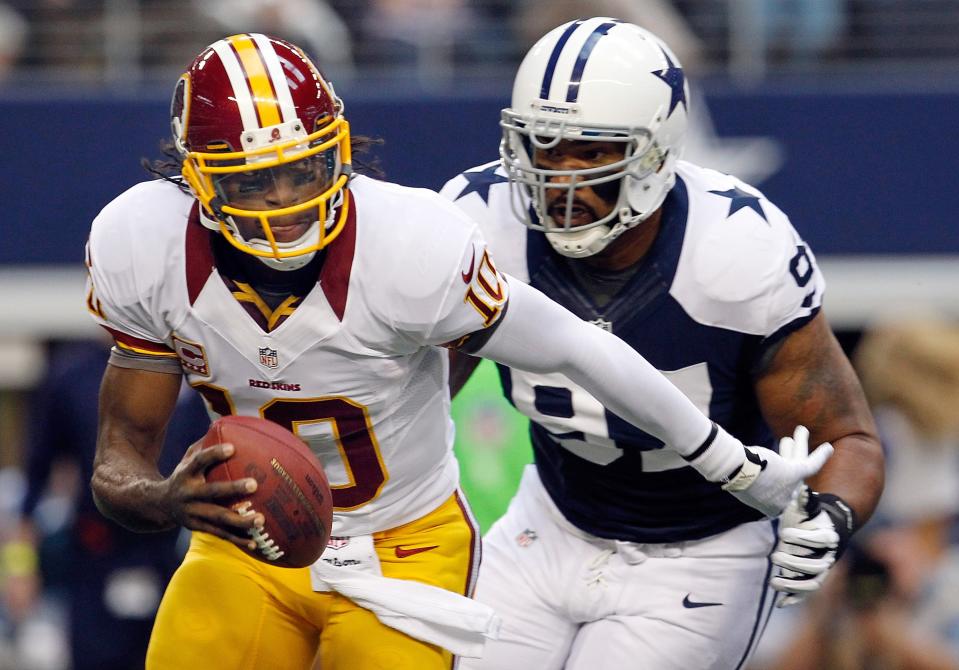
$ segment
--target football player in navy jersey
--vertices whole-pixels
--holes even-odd
[[[464,661],[463,668],[482,669],[741,668],[755,647],[775,603],[792,604],[818,588],[853,533],[871,514],[883,487],[883,459],[874,424],[856,376],[821,311],[824,283],[811,251],[784,214],[758,190],[736,178],[679,160],[687,125],[688,89],[680,62],[659,39],[642,28],[613,19],[595,18],[563,24],[543,37],[528,53],[516,75],[511,106],[502,112],[501,160],[471,169],[449,181],[442,192],[478,221],[502,270],[544,292],[578,316],[618,335],[657,367],[714,421],[748,444],[764,444],[790,458],[802,457],[810,440],[835,444],[835,457],[796,496],[777,525],[702,477],[655,438],[632,426],[562,374],[534,374],[499,366],[504,392],[513,405],[529,417],[535,458],[507,512],[487,534],[476,597],[494,607],[505,620],[499,641],[489,644],[482,661]],[[453,392],[466,380],[477,359],[454,356]]]

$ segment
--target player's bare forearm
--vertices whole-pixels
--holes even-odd
[[[820,440],[832,442],[836,450],[833,456],[820,473],[810,479],[808,483],[816,491],[832,493],[839,496],[855,510],[857,523],[861,525],[870,518],[878,502],[884,483],[883,455],[877,438],[857,435],[850,435],[842,438],[831,440]]]
[[[167,423],[174,408],[181,376],[123,368],[108,365],[101,385],[98,438],[91,485],[95,501],[101,512],[127,528],[137,531],[154,531],[173,527],[175,522],[164,504],[167,484],[158,471],[157,464]]]
[[[108,457],[99,461],[91,481],[94,499],[98,508],[102,514],[128,529],[137,532],[149,532],[165,530],[174,527],[176,523],[163,504],[166,482],[162,478],[136,474],[131,472],[125,460]]]
[[[238,496],[255,492],[257,482],[251,478],[207,483],[205,474],[210,467],[231,457],[234,452],[233,445],[221,444],[203,447],[201,441],[191,445],[171,475],[164,479],[156,468],[167,423],[173,411],[182,378],[178,375],[108,366],[101,388],[98,442],[91,485],[97,505],[104,514],[131,530],[145,532],[161,530],[178,525],[212,534],[241,546],[249,545],[248,531],[253,525],[262,524],[262,515],[243,515],[230,505]]]
[[[809,483],[816,490],[837,495],[854,509],[859,524],[865,523],[872,514],[883,488],[883,455],[873,418],[855,372],[821,312],[808,324],[788,336],[757,374],[756,391],[764,415],[777,436],[790,435],[796,425],[803,424],[811,431],[810,445],[829,442],[836,448],[833,457]]]

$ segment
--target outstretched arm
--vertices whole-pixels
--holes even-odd
[[[753,447],[748,448],[702,414],[691,401],[640,355],[622,340],[578,318],[533,288],[519,281],[511,281],[509,305],[495,331],[476,354],[509,366],[534,372],[559,372],[581,385],[609,409],[660,440],[683,456],[694,468],[711,481],[724,483],[724,488],[744,502],[770,515],[779,514],[790,499],[797,485],[807,476],[817,471],[832,448],[820,450],[802,461],[786,462],[770,450]]]
[[[251,479],[228,482],[205,483],[205,473],[208,468],[232,455],[232,445],[217,445],[201,449],[199,443],[192,445],[169,478],[164,479],[156,468],[167,424],[174,408],[181,381],[180,375],[108,365],[101,385],[98,438],[91,485],[96,503],[101,512],[131,530],[147,532],[161,530],[177,525],[214,534],[242,546],[250,546],[245,531],[262,518],[245,517],[220,503],[255,490],[255,481]]]

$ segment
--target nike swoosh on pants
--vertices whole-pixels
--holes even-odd
[[[683,601],[682,600],[683,607],[691,609],[694,608],[709,607],[716,606],[720,606],[724,603],[716,602],[697,602],[690,599],[691,594],[687,594]]]
[[[433,546],[411,548],[405,548],[401,546],[395,547],[395,555],[399,558],[405,558],[417,554],[429,551],[438,548],[438,544]]]

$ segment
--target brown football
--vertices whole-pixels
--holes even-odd
[[[326,475],[320,462],[303,441],[288,430],[268,420],[246,416],[226,416],[214,422],[203,439],[202,447],[229,442],[236,448],[233,456],[209,469],[206,474],[207,481],[223,481],[253,478],[258,482],[257,490],[233,504],[233,508],[245,513],[262,513],[265,519],[264,528],[249,532],[257,547],[245,552],[255,558],[275,566],[295,568],[309,566],[318,559],[327,545],[332,525],[332,496]]]

